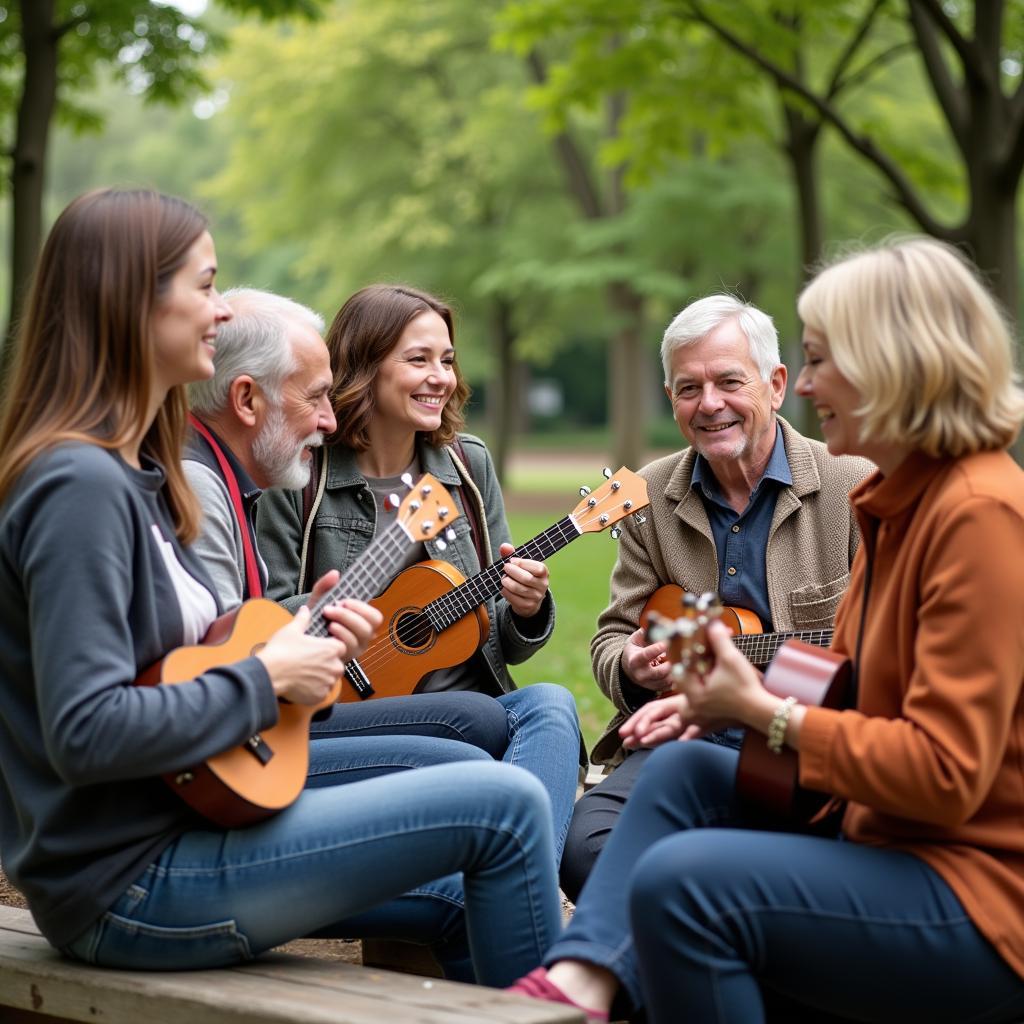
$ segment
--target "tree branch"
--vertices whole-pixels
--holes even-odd
[[[562,129],[553,139],[555,150],[564,170],[570,192],[577,202],[585,217],[589,219],[600,219],[603,215],[601,198],[580,149],[568,131]],[[538,85],[545,85],[548,79],[547,69],[541,54],[534,48],[527,56],[527,64],[533,78]]]
[[[932,217],[906,176],[894,161],[876,145],[870,137],[858,134],[831,103],[819,96],[791,74],[709,16],[697,0],[688,0],[688,5],[697,19],[738,52],[774,78],[777,84],[794,92],[814,108],[822,119],[832,125],[852,148],[875,166],[893,187],[896,199],[918,223],[925,232],[936,237],[953,240],[953,231]]]
[[[906,0],[912,17],[916,14],[920,16],[927,16],[946,38],[957,52],[966,71],[973,70],[977,64],[977,55],[971,42],[963,36],[949,17],[938,0]]]
[[[868,78],[878,69],[901,55],[914,49],[914,44],[908,40],[894,45],[878,54],[855,71],[851,72],[847,77],[837,84],[836,92],[828,97],[833,100],[842,92],[855,87]]]
[[[961,151],[966,153],[968,146],[969,114],[964,94],[954,81],[940,47],[934,22],[918,8],[916,0],[908,0],[909,20],[933,91],[950,127],[952,133]],[[977,74],[971,74],[972,79],[978,81]],[[970,74],[965,63],[965,75]]]
[[[834,98],[842,88],[843,76],[850,63],[867,36],[878,12],[888,0],[875,0],[867,11],[864,18],[836,63],[825,96],[829,99]]]
[[[88,11],[82,13],[53,26],[52,33],[52,38],[57,41],[69,32],[88,20]]]

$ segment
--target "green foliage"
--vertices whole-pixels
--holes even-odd
[[[232,99],[219,121],[228,139],[228,161],[206,192],[221,201],[244,192],[246,199],[241,221],[247,254],[299,241],[302,252],[279,285],[331,314],[354,289],[374,279],[403,279],[454,298],[460,312],[460,359],[471,376],[487,375],[496,302],[511,303],[516,329],[528,347],[558,345],[551,331],[531,331],[555,310],[562,315],[581,299],[537,290],[517,268],[542,254],[549,259],[572,254],[566,228],[574,219],[534,115],[524,106],[525,74],[520,61],[510,55],[495,57],[488,49],[493,4],[454,0],[411,6],[394,0],[355,0],[331,7],[331,17],[313,29],[297,28],[287,34],[251,25],[235,33],[233,51],[218,70],[232,85]],[[582,288],[591,296],[597,287],[589,280]]]
[[[224,47],[225,36],[211,25],[212,19],[189,16],[175,6],[150,0],[56,0],[53,32],[59,38],[57,76],[58,120],[78,132],[97,131],[103,126],[105,112],[94,100],[106,81],[113,81],[147,102],[174,105],[209,88],[202,69],[204,60]],[[11,148],[15,128],[14,113],[21,93],[24,65],[21,6],[35,0],[11,0],[0,8],[0,133],[6,150]],[[239,14],[254,13],[264,18],[300,15],[310,17],[318,13],[322,0],[220,0],[222,6]]]

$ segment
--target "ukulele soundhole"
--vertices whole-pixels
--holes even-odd
[[[412,610],[406,609],[397,613],[392,628],[398,642],[408,653],[421,654],[433,647],[436,640],[436,635],[424,613],[418,609]]]

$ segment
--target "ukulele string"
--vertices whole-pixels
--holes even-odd
[[[424,647],[435,633],[441,632],[474,611],[490,597],[500,591],[504,566],[510,559],[525,557],[543,560],[581,534],[571,517],[566,517],[522,545],[514,551],[420,608],[410,612],[413,623],[400,639],[402,647],[392,639],[392,629],[386,629],[372,640],[367,650],[359,660],[360,666],[367,674],[387,668],[392,661],[406,656],[402,646],[414,649]]]
[[[323,609],[348,597],[367,602],[374,597],[379,580],[390,575],[400,563],[411,543],[410,535],[404,524],[396,521],[383,531],[375,541],[352,565],[342,578],[316,604],[311,610],[311,621],[305,633],[323,638],[329,635],[329,624],[323,616]]]
[[[500,591],[504,566],[509,560],[519,557],[527,557],[542,561],[584,533],[588,527],[607,514],[608,520],[600,529],[611,525],[636,508],[625,509],[626,496],[602,510],[601,505],[611,494],[618,494],[605,484],[606,494],[598,496],[594,505],[587,504],[584,512],[566,517],[522,545],[514,551],[410,614],[416,621],[411,631],[401,636],[403,646],[415,649],[425,646],[433,634],[441,632],[474,611]],[[367,675],[385,669],[396,659],[408,656],[392,637],[390,627],[373,639],[358,664]]]

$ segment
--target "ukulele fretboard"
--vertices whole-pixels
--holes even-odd
[[[501,590],[505,564],[513,558],[526,558],[539,561],[543,561],[581,535],[582,532],[570,514],[519,547],[509,555],[496,562],[425,606],[423,612],[434,630],[441,631],[463,618]]]
[[[795,639],[820,647],[828,647],[832,642],[833,630],[829,628],[819,630],[757,634],[742,634],[733,637],[733,642],[753,665],[760,667],[768,664],[776,654],[780,646],[788,640]]]

